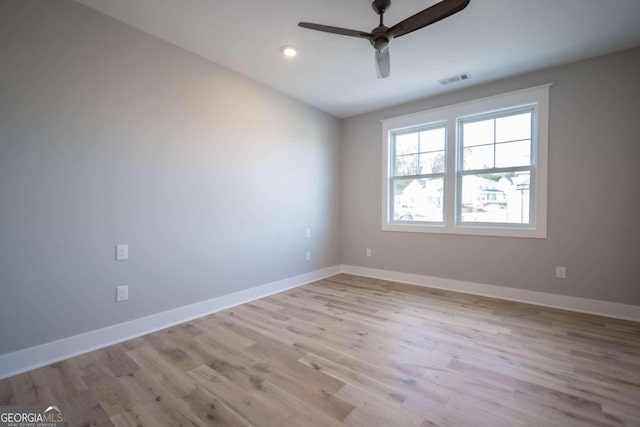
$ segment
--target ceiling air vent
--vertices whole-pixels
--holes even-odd
[[[443,86],[444,86],[461,81],[469,79],[470,77],[469,73],[462,73],[464,74],[457,75],[442,79],[438,80],[439,84]]]

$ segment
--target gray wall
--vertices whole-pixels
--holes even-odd
[[[640,220],[640,120],[636,117],[640,107],[640,48],[531,74],[347,119],[341,121],[180,49],[70,1],[0,1],[0,354],[88,331],[343,262],[350,264],[640,305]],[[552,81],[550,129],[548,238],[543,240],[384,232],[380,231],[381,119],[537,85]],[[114,244],[129,243],[131,260],[114,262]],[[130,285],[131,299],[122,305],[114,302],[115,286]],[[568,266],[568,280],[553,279],[554,265]],[[311,262],[303,260],[308,248],[314,254]],[[312,239],[305,239],[305,227],[312,227]],[[365,247],[373,248],[374,257],[365,257]]]
[[[339,231],[339,122],[335,118],[71,1],[15,1],[0,1],[0,352],[5,353],[333,265],[340,262]],[[115,243],[130,244],[130,261],[114,262]],[[130,285],[130,301],[119,304],[114,303],[116,285]],[[312,251],[312,262],[304,261],[307,248]],[[312,227],[312,239],[306,239],[305,227]]]
[[[347,119],[342,122],[342,262],[348,264],[553,293],[640,305],[640,99],[640,48],[529,74]],[[548,239],[501,238],[381,231],[381,119],[388,118],[542,84],[554,81],[550,94]],[[567,266],[567,280],[555,279],[555,265]],[[365,257],[365,247],[373,248],[373,257]]]

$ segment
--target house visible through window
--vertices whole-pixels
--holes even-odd
[[[409,132],[394,134],[393,148],[394,168],[391,180],[393,192],[393,219],[399,221],[443,222],[443,189],[445,166],[445,144],[446,138],[444,125],[436,125],[420,129],[416,129]]]
[[[404,231],[530,237],[546,237],[547,135],[549,85],[383,121],[383,195],[383,230]]]
[[[534,205],[531,200],[533,194],[530,190],[531,174],[534,168],[532,161],[532,149],[534,145],[532,134],[534,115],[533,106],[473,118],[459,120],[458,128],[459,136],[459,150],[462,166],[459,170],[460,196],[457,204],[459,223],[515,224],[531,225],[533,217],[530,210]]]

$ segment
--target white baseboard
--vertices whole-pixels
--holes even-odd
[[[6,354],[0,356],[0,379],[5,378],[81,354],[121,342],[235,306],[319,280],[342,272],[344,273],[422,286],[533,304],[622,319],[640,321],[640,306],[532,291],[478,283],[349,265],[330,267],[255,287],[141,318]]]
[[[340,273],[340,266],[333,266],[311,272],[262,285],[145,317],[62,339],[6,354],[0,356],[0,379],[8,377],[91,351],[188,321],[225,309],[319,280]]]
[[[349,274],[410,284],[476,295],[485,296],[555,308],[627,320],[640,321],[640,306],[547,293],[506,287],[427,276],[372,268],[348,265],[341,265],[341,272]]]

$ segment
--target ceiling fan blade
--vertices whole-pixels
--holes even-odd
[[[389,48],[387,47],[382,50],[376,50],[375,52],[376,70],[378,78],[385,78],[389,77],[390,73],[390,57]]]
[[[373,37],[373,34],[367,32],[336,27],[324,25],[305,22],[300,22],[298,25],[303,28],[336,34],[341,35],[356,37],[370,39]]]
[[[444,0],[402,21],[393,26],[387,30],[387,34],[394,38],[402,36],[434,23],[458,12],[462,10],[469,4],[470,0]]]

